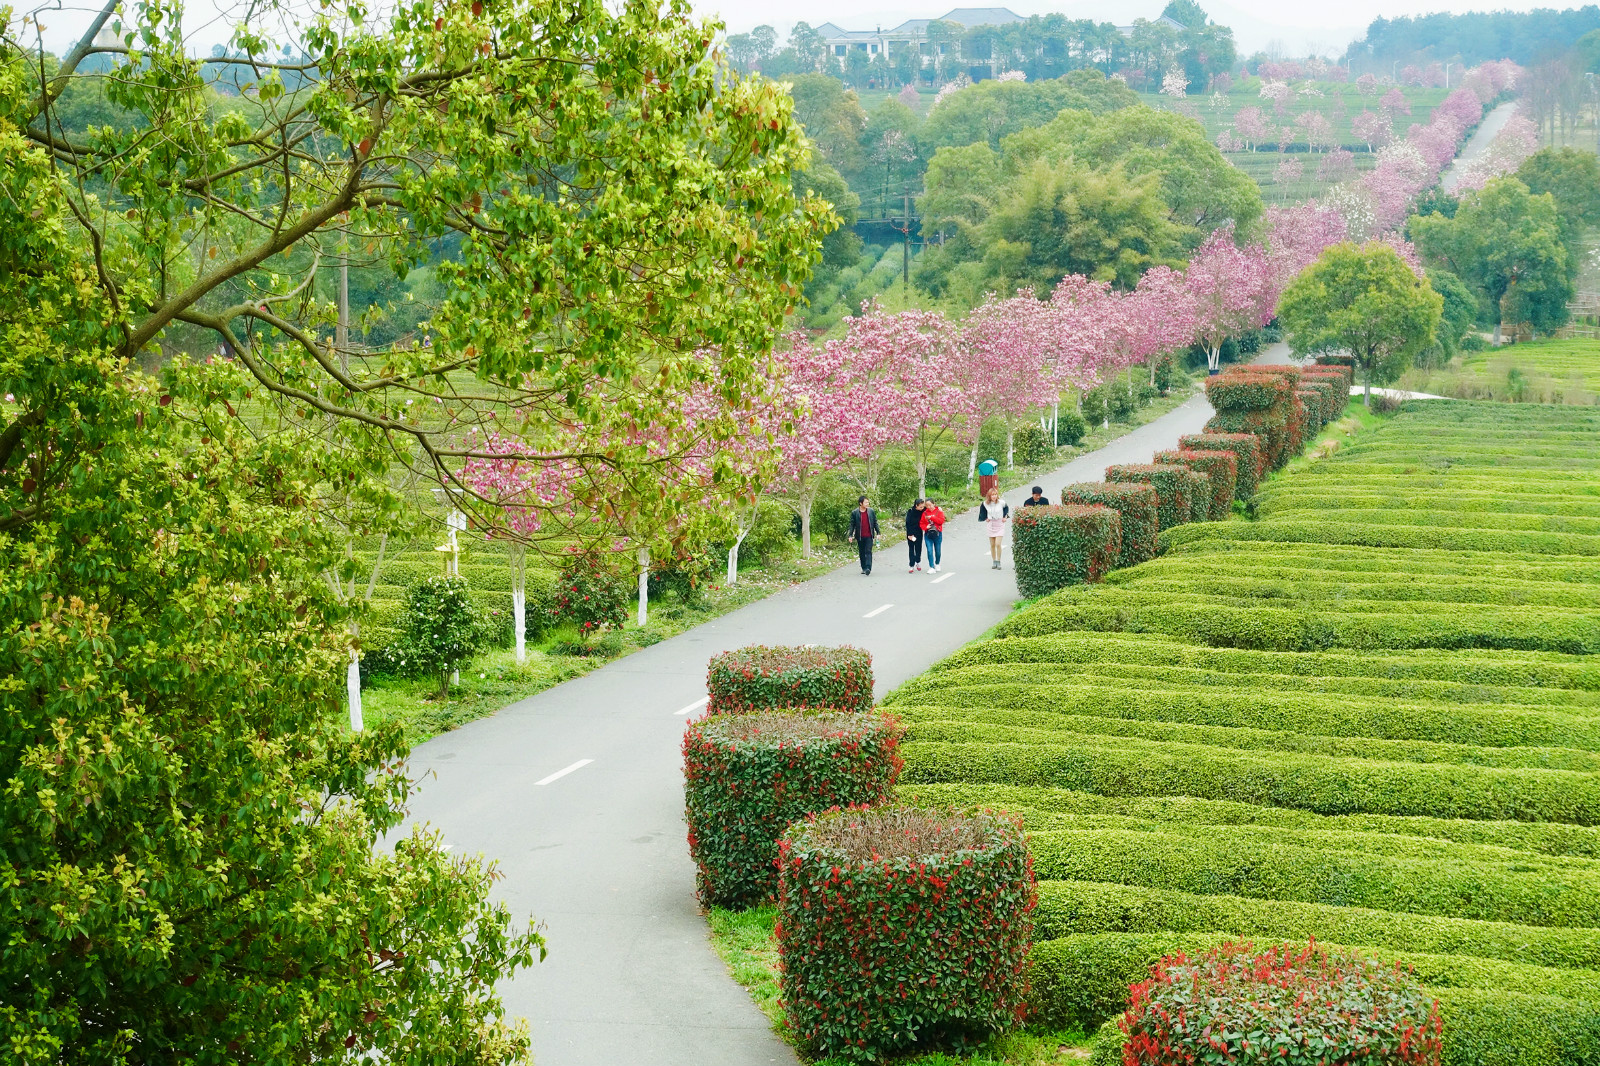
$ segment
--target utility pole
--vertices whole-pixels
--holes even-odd
[[[909,266],[910,244],[910,220],[909,191],[907,190],[904,196],[904,233],[903,256],[903,280],[907,293],[909,293]]]

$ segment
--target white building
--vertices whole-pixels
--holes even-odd
[[[815,27],[828,46],[831,55],[842,60],[853,51],[865,52],[869,57],[898,52],[902,47],[914,47],[924,56],[932,56],[932,45],[927,40],[927,27],[934,19],[911,19],[889,30],[879,28],[868,31],[846,30],[830,22]],[[1000,25],[1023,20],[1022,16],[1002,7],[955,8],[936,20],[955,23],[967,29],[979,26]],[[941,55],[949,46],[940,44]]]

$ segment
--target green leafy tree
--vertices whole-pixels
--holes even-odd
[[[1442,315],[1437,337],[1438,344],[1445,359],[1452,359],[1458,354],[1461,340],[1470,330],[1475,329],[1480,309],[1478,301],[1468,286],[1452,273],[1438,268],[1429,268],[1426,273],[1429,284],[1442,298]]]
[[[409,665],[418,673],[439,678],[441,699],[448,698],[451,673],[480,649],[481,630],[478,615],[469,598],[466,580],[455,576],[436,576],[419,581],[408,589],[399,625],[404,652]]]
[[[1359,247],[1349,243],[1332,246],[1288,285],[1280,301],[1278,316],[1290,343],[1297,353],[1333,349],[1351,353],[1363,375],[1365,402],[1370,406],[1372,384],[1393,381],[1434,338],[1444,304],[1440,296],[1402,260],[1392,247],[1375,241]]]
[[[1209,21],[1209,17],[1203,8],[1193,0],[1170,0],[1161,12],[1161,17],[1169,18],[1188,28],[1202,27]]]
[[[793,114],[808,139],[819,151],[824,161],[844,175],[859,174],[866,158],[859,140],[868,120],[855,92],[830,75],[812,73],[797,75],[789,80],[789,91],[793,101]]]
[[[1530,322],[1536,330],[1553,330],[1566,322],[1572,291],[1571,267],[1554,198],[1548,193],[1536,196],[1516,177],[1492,179],[1481,189],[1464,195],[1453,219],[1438,214],[1411,218],[1409,228],[1420,251],[1434,265],[1443,266],[1481,293],[1491,311],[1497,335],[1503,322]]]
[[[1098,112],[1132,106],[1138,97],[1122,83],[1108,82],[1096,72],[1090,70],[1079,77],[1038,82],[986,80],[948,96],[927,116],[918,138],[924,152],[930,155],[942,147],[955,147],[982,142],[998,151],[1002,138],[1022,130],[1047,124],[1065,109]]]
[[[1535,153],[1523,162],[1515,175],[1536,196],[1548,193],[1553,197],[1570,258],[1576,263],[1581,254],[1583,237],[1588,229],[1600,223],[1600,159],[1594,152],[1567,147],[1547,147]]]

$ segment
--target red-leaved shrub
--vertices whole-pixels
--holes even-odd
[[[1071,483],[1061,489],[1060,503],[1064,505],[1102,505],[1118,512],[1120,519],[1120,553],[1114,567],[1129,567],[1153,558],[1157,555],[1158,513],[1158,497],[1154,487],[1147,484],[1123,482]]]
[[[1106,480],[1110,482],[1141,483],[1152,485],[1156,489],[1158,528],[1162,531],[1190,521],[1193,511],[1189,491],[1190,481],[1185,467],[1159,464],[1115,464],[1106,468]]]
[[[689,725],[683,741],[686,811],[690,852],[697,865],[697,887],[703,903],[739,907],[771,898],[777,886],[778,839],[793,821],[835,806],[876,804],[889,797],[903,762],[896,751],[902,731],[894,719],[879,713],[760,712],[738,715],[713,715]]]
[[[1410,973],[1372,959],[1329,953],[1312,942],[1304,946],[1279,945],[1259,952],[1250,943],[1228,943],[1193,961],[1181,952],[1152,966],[1150,978],[1132,987],[1129,1006],[1118,1023],[1126,1038],[1122,1053],[1124,1066],[1194,1066],[1198,1064],[1280,1064],[1284,1066],[1322,1066],[1357,1062],[1397,1066],[1436,1066],[1440,1061],[1442,1024],[1439,1006]]]
[[[1224,450],[1236,455],[1236,468],[1235,497],[1242,501],[1248,501],[1254,494],[1261,478],[1265,473],[1265,462],[1260,439],[1253,434],[1245,433],[1207,433],[1180,436],[1180,448],[1184,450]]]
[[[786,708],[813,708],[865,712],[873,707],[873,678],[870,652],[849,646],[832,647],[747,646],[711,657],[707,673],[708,711],[713,714],[743,713],[755,710]]]
[[[881,808],[828,812],[791,827],[781,842],[778,941],[782,959],[781,987],[787,1015],[802,1046],[822,1056],[869,1062],[929,1040],[970,1039],[1020,1022],[1025,1007],[1027,958],[1037,897],[1030,855],[1019,823],[1001,814]]]

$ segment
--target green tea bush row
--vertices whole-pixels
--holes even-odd
[[[1425,680],[1474,685],[1525,686],[1600,692],[1600,664],[1577,658],[1537,652],[1472,650],[1433,654],[1427,657],[1334,651],[1299,653],[1210,647],[1163,638],[1132,635],[1109,637],[1094,632],[1068,632],[1047,635],[1014,637],[978,642],[959,650],[934,669],[932,677],[957,668],[1009,662],[1093,662],[1103,660],[1198,668],[1236,674],[1266,674],[1290,676],[1368,677],[1397,680]]]
[[[1289,754],[1263,756],[1192,745],[1162,744],[1126,739],[1119,743],[995,744],[909,742],[903,746],[907,782],[980,782],[1058,787],[1116,795],[1175,794],[1302,809],[1329,814],[1358,812],[1517,821],[1560,821],[1584,826],[1600,824],[1600,780],[1589,775],[1537,769],[1505,770],[1438,764],[1401,764]]]
[[[1149,934],[1215,932],[1280,940],[1326,939],[1333,942],[1421,954],[1477,957],[1558,969],[1600,971],[1600,940],[1588,929],[1544,927],[1333,904],[1258,899],[1228,894],[1196,894],[1160,887],[1131,886],[1097,881],[1041,880],[1035,932],[1042,941],[1072,934],[1117,933]]]
[[[1130,567],[1155,557],[1159,526],[1157,493],[1153,485],[1127,482],[1071,483],[1062,488],[1060,498],[1062,505],[1106,506],[1119,514],[1119,532],[1121,548],[1116,567]]]
[[[869,711],[873,705],[873,678],[870,653],[850,646],[822,647],[750,646],[718,654],[710,659],[707,672],[708,712],[712,714],[746,713],[750,711],[783,708],[810,708],[860,712]]]
[[[1297,489],[1293,491],[1270,490],[1256,497],[1256,514],[1270,516],[1281,510],[1331,510],[1345,507],[1359,509],[1390,508],[1415,508],[1458,515],[1531,514],[1600,518],[1600,498],[1584,499],[1563,495],[1499,492],[1474,492],[1457,489],[1419,490],[1413,486],[1397,486],[1391,494],[1343,491],[1323,493]]]
[[[688,726],[682,745],[689,848],[697,867],[698,897],[707,905],[744,906],[770,898],[777,888],[778,839],[792,822],[829,807],[875,804],[889,798],[902,764],[896,751],[901,731],[895,720],[879,714],[756,712],[709,716]]]
[[[1158,529],[1163,531],[1189,521],[1193,511],[1189,492],[1190,480],[1186,468],[1179,466],[1148,464],[1117,464],[1106,468],[1106,481],[1117,483],[1148,484],[1154,488],[1157,496]]]
[[[1117,588],[1136,592],[1211,597],[1242,605],[1253,601],[1276,606],[1315,605],[1330,601],[1356,600],[1371,603],[1474,603],[1513,606],[1600,608],[1600,586],[1555,582],[1495,581],[1467,577],[1444,579],[1429,575],[1407,581],[1403,575],[1380,575],[1374,580],[1327,581],[1321,571],[1303,571],[1298,575],[1257,576],[1246,572],[1219,572],[1195,564],[1186,570],[1142,571],[1116,583]]]
[[[1464,609],[1460,615],[1444,618],[1421,615],[1381,614],[1351,615],[1339,610],[1322,611],[1212,605],[1129,606],[1081,603],[1059,606],[1048,600],[1004,621],[996,632],[1002,637],[1029,637],[1070,630],[1159,634],[1213,647],[1287,651],[1318,651],[1336,648],[1395,650],[1410,648],[1531,650],[1590,655],[1600,652],[1600,618],[1570,616],[1555,609]]]
[[[1012,522],[1012,550],[1018,593],[1025,598],[1041,596],[1070,585],[1099,582],[1121,557],[1121,524],[1118,512],[1104,505],[1069,505],[1020,508]]]
[[[1159,542],[1163,550],[1209,536],[1219,536],[1235,541],[1258,541],[1355,545],[1378,548],[1437,549],[1460,551],[1600,556],[1600,536],[1565,533],[1518,532],[1432,526],[1388,525],[1372,526],[1333,520],[1290,521],[1276,518],[1254,523],[1230,523],[1224,528],[1164,529]]]
[[[1467,526],[1474,530],[1528,531],[1600,535],[1600,518],[1547,515],[1531,512],[1475,513],[1466,519],[1460,512],[1414,507],[1399,511],[1386,507],[1369,507],[1345,506],[1334,508],[1318,508],[1304,507],[1283,509],[1273,516],[1275,520],[1291,522],[1311,520],[1315,516],[1331,517],[1342,522],[1358,522],[1369,525],[1425,526],[1448,523]]]
[[[971,1039],[1019,1022],[1025,1010],[1026,973],[1036,895],[1028,848],[1019,825],[1001,816],[907,809],[832,811],[791,827],[780,844],[779,948],[782,959],[781,983],[786,1011],[801,1046],[823,1056],[873,1062],[932,1037]]]
[[[1209,834],[1194,836],[1164,831],[1102,830],[1034,832],[1031,836],[1035,868],[1041,880],[1088,880],[1180,891],[1198,895],[1235,895],[1257,899],[1352,906],[1465,919],[1564,928],[1592,927],[1600,923],[1600,890],[1592,865],[1568,869],[1525,861],[1526,856],[1508,856],[1502,861],[1447,861],[1280,843],[1267,834],[1216,826]]]
[[[1216,726],[1063,713],[1059,710],[1023,710],[1007,707],[973,707],[900,705],[915,741],[1018,743],[1105,743],[1119,737],[1247,752],[1280,752],[1341,758],[1486,767],[1501,769],[1541,769],[1600,774],[1600,752],[1554,747],[1487,747],[1473,744],[1418,740],[1383,740],[1362,736],[1343,736],[1232,726]]]
[[[1367,814],[1326,815],[1307,811],[1185,796],[1109,796],[1068,789],[976,783],[902,783],[898,794],[921,803],[967,807],[999,806],[1021,814],[1030,830],[1069,828],[1082,824],[1108,824],[1120,818],[1122,828],[1158,828],[1180,834],[1204,834],[1208,826],[1256,827],[1257,831],[1381,834],[1492,846],[1550,856],[1591,859],[1600,858],[1600,828],[1564,824],[1479,821],[1432,817]]]

